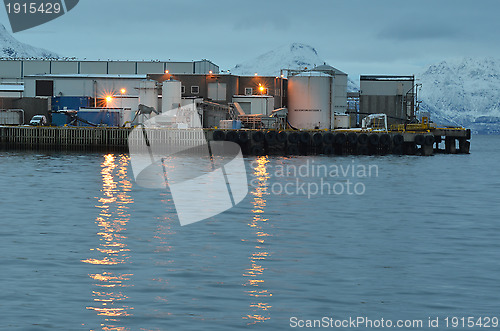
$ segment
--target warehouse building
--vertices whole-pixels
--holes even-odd
[[[359,118],[361,119],[369,114],[383,113],[387,115],[389,124],[403,124],[411,120],[415,116],[414,112],[416,96],[415,76],[360,76],[360,83],[359,106]]]
[[[198,74],[219,73],[219,67],[212,62],[205,59],[200,61],[184,62],[158,61],[108,61],[64,60],[8,60],[0,60],[0,84],[9,84],[22,83],[25,76],[34,75],[142,75],[154,73],[163,73],[167,72],[179,74]]]
[[[249,98],[263,97],[272,99],[273,109],[283,107],[286,103],[286,94],[287,80],[280,77],[267,77],[257,76],[247,77],[224,74],[172,74],[168,73],[158,74],[152,74],[135,75],[129,74],[48,74],[28,75],[24,77],[24,97],[45,97],[56,98],[79,97],[91,98],[95,107],[100,100],[111,96],[117,100],[116,105],[122,104],[121,99],[137,98],[139,94],[139,88],[141,81],[150,79],[156,81],[159,87],[166,80],[179,80],[182,85],[181,93],[183,98],[199,98],[221,104],[226,105],[233,102],[233,96],[246,96],[248,100],[241,101],[241,107],[251,113],[250,105],[252,102]],[[161,88],[158,93],[161,97]]]
[[[286,99],[287,79],[281,77],[265,76],[238,76],[227,74],[221,74],[209,73],[208,75],[169,74],[160,75],[148,75],[148,77],[161,83],[165,80],[172,79],[181,81],[182,85],[182,97],[196,97],[223,104],[228,104],[233,102],[233,96],[239,96],[257,97],[262,96],[273,97],[274,108],[280,108],[286,106]],[[247,110],[247,105],[243,103],[242,107]],[[248,113],[251,113],[249,109]]]

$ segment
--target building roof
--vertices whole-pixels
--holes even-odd
[[[49,78],[89,78],[112,79],[146,79],[148,75],[144,74],[36,74],[34,75],[26,75],[25,78],[42,78],[40,77]]]
[[[334,67],[324,64],[326,65],[321,65],[314,68],[310,69],[310,71],[319,71],[329,73],[332,75],[347,75],[346,73]]]
[[[289,70],[289,74],[292,76],[298,75],[317,74],[318,72],[330,76],[343,75],[347,76],[347,74],[340,70],[333,67],[329,65],[324,64],[324,65],[317,66],[313,68],[301,70],[297,70],[291,69]]]
[[[24,85],[0,85],[0,92],[24,92]]]
[[[360,80],[369,81],[411,81],[415,80],[415,76],[404,76],[384,75],[362,75],[361,77],[360,75]]]

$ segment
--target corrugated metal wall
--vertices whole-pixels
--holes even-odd
[[[47,74],[144,74],[163,73],[167,70],[174,74],[207,74],[211,71],[215,74],[219,73],[219,67],[210,61],[206,60],[189,62],[170,62],[148,61],[78,61],[74,60],[62,61],[57,60],[53,61],[35,60],[0,60],[0,82],[15,81],[23,78],[28,75]]]

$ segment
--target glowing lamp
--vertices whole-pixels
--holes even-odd
[[[121,94],[125,94],[126,93],[126,89],[124,88],[123,88],[120,90]]]

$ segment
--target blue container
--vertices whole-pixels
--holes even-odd
[[[77,115],[78,117],[96,125],[103,126],[118,127],[120,124],[120,111],[115,111],[104,109],[100,110],[82,110],[78,111]],[[91,126],[91,125],[78,121],[78,126]]]
[[[243,129],[242,128],[242,122],[238,120],[233,120],[232,123],[232,129],[237,130]]]
[[[91,107],[92,99],[91,97],[78,97],[62,96],[60,97],[52,97],[52,110],[57,111],[66,109],[73,110],[78,110],[81,108],[86,108]]]
[[[51,113],[52,123],[52,125],[61,126],[65,126],[63,125],[69,124],[70,119],[71,118],[63,113],[59,113],[55,112],[56,113]]]

